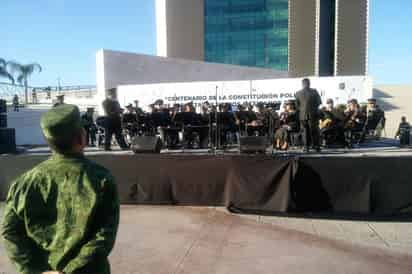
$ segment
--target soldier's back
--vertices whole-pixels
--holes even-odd
[[[35,250],[41,261],[48,262],[48,269],[55,269],[76,268],[69,263],[75,260],[83,245],[89,241],[97,232],[100,223],[104,218],[102,210],[104,204],[118,203],[116,190],[112,176],[108,170],[88,160],[82,156],[64,156],[56,154],[23,175],[15,181],[11,188],[8,199],[12,200],[16,209],[16,214],[24,220],[27,233],[30,237],[41,249]],[[110,273],[109,266],[107,259],[103,257],[93,263],[82,266],[85,272],[94,271],[101,273]]]

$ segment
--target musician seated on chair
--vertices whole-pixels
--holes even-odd
[[[129,137],[133,137],[137,135],[138,128],[137,121],[137,115],[135,111],[135,109],[132,104],[130,104],[126,106],[126,111],[122,116],[122,125],[126,132]]]
[[[352,146],[353,140],[354,142],[354,137],[356,137],[356,133],[362,133],[365,123],[366,115],[362,110],[356,99],[353,99],[348,102],[348,108],[346,112],[345,111],[344,125],[345,135],[347,144],[349,147]]]
[[[344,145],[345,140],[344,133],[344,127],[343,123],[344,119],[344,112],[334,106],[334,101],[328,98],[326,107],[322,108],[320,114],[320,131],[321,137],[325,145]]]
[[[179,140],[178,133],[181,129],[181,127],[176,125],[176,116],[178,115],[180,108],[180,104],[174,104],[173,107],[169,108],[163,105],[156,110],[150,115],[150,119],[153,125],[157,127],[157,130],[164,145],[169,149],[173,149],[177,148]]]
[[[358,131],[362,131],[365,120],[365,116],[361,108],[356,99],[353,99],[348,102],[348,108],[346,112],[345,113],[344,126],[345,130]]]
[[[248,116],[247,128],[247,132],[248,136],[258,136],[262,135],[264,131],[264,127],[266,116],[264,109],[264,104],[262,103],[258,103],[251,109],[250,105],[249,107]]]
[[[232,113],[231,105],[227,103],[225,103],[220,106],[221,111],[218,115],[218,124],[220,141],[220,145],[226,146],[229,143],[228,136],[237,132],[236,119],[236,118],[233,112]]]
[[[182,126],[184,141],[184,146],[190,148],[194,148],[195,143],[196,139],[196,135],[200,135],[199,127],[201,123],[201,116],[196,113],[193,103],[186,103],[183,107],[183,112],[176,114],[175,118],[175,122]]]
[[[284,103],[284,112],[281,113],[280,118],[280,128],[276,130],[275,137],[275,148],[279,150],[287,150],[289,147],[290,134],[293,132],[299,132],[299,119],[294,100],[289,100]]]
[[[256,112],[257,120],[257,134],[260,136],[265,136],[268,134],[269,126],[270,113],[268,111],[264,103],[258,103],[257,106],[257,114]]]
[[[238,106],[238,110],[235,113],[236,125],[238,128],[240,132],[241,136],[246,135],[247,133],[247,125],[250,119],[250,117],[249,113],[247,109],[247,105],[243,104],[239,104]]]
[[[384,129],[386,120],[385,119],[385,113],[377,104],[376,99],[372,98],[367,100],[369,101],[368,102],[366,112],[366,123],[364,129],[365,133],[363,134],[366,135],[371,133],[374,135],[378,137],[380,136],[382,130]]]

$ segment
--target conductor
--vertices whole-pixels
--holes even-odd
[[[296,105],[299,112],[299,118],[301,127],[303,143],[305,152],[308,152],[310,147],[314,148],[318,153],[320,150],[320,145],[319,122],[319,107],[322,103],[321,98],[317,90],[310,88],[310,80],[306,78],[302,80],[302,90],[298,91],[295,96],[296,98]]]

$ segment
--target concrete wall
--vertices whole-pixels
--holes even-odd
[[[379,85],[374,87],[374,97],[377,98],[380,105],[385,111],[387,120],[386,130],[388,137],[394,137],[394,136],[399,124],[401,116],[407,116],[409,121],[412,122],[412,85]]]
[[[21,146],[22,145],[46,145],[42,132],[40,125],[40,121],[42,114],[46,112],[49,108],[49,106],[44,107],[23,108],[18,112],[8,112],[8,126],[11,128],[15,128],[16,132],[16,144]]]
[[[97,82],[97,91],[98,89],[97,101],[102,102],[105,97],[105,91],[110,88],[116,87],[120,85],[131,85],[157,83],[183,82],[206,81],[224,81],[247,80],[277,79],[290,77],[288,72],[267,69],[255,68],[203,62],[144,55],[138,54],[105,50],[100,50],[97,54],[96,58]]]
[[[156,0],[156,22],[158,55],[163,56],[193,60],[204,60],[204,0]]]
[[[336,5],[336,25],[335,58],[335,74],[339,76],[352,75],[366,75],[368,70],[367,66],[368,54],[368,32],[369,10],[369,0],[337,0]]]
[[[9,108],[8,115],[8,127],[16,129],[16,143],[18,146],[29,145],[46,145],[42,132],[40,125],[40,120],[42,115],[51,108],[52,104],[51,103],[39,105],[30,105],[25,108],[21,108],[19,112],[12,111],[12,108]],[[88,107],[98,108],[96,97],[90,98],[77,98],[74,96],[65,98],[65,102],[69,104],[77,105],[82,112],[86,111]]]
[[[317,48],[316,44],[317,36],[317,7],[318,0],[290,0],[289,3],[289,70],[293,76],[310,76],[315,74],[316,68],[316,52]]]

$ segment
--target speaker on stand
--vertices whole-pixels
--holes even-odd
[[[0,128],[7,128],[7,108],[6,101],[1,99],[0,100]]]
[[[16,144],[15,129],[7,128],[7,108],[6,101],[1,99],[0,100],[0,154],[13,153],[17,152],[16,151]]]

